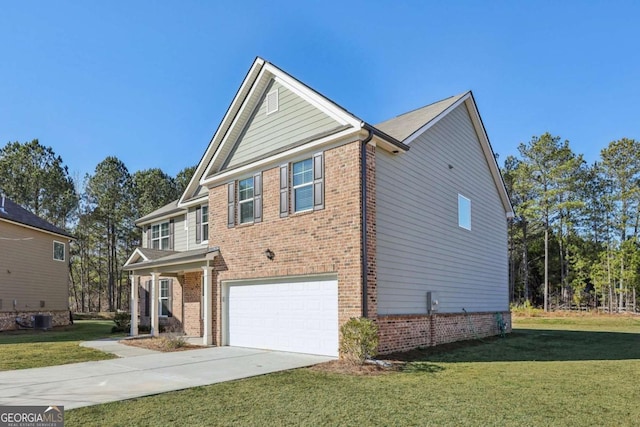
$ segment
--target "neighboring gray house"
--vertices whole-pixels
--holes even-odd
[[[150,321],[154,335],[163,320],[210,344],[243,346],[338,356],[339,327],[351,317],[366,316],[375,320],[380,330],[380,352],[384,353],[499,333],[498,318],[510,329],[508,293],[507,222],[513,211],[472,93],[465,92],[372,126],[268,62],[256,58],[180,199],[137,221],[144,231],[143,244],[124,265],[138,285],[131,298],[143,314],[132,313],[134,335],[139,321]]]
[[[17,329],[17,320],[26,325],[32,325],[32,317],[39,314],[52,315],[53,327],[70,324],[69,305],[69,243],[72,238],[70,234],[28,211],[4,196],[0,196],[0,330]]]

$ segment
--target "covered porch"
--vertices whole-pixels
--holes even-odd
[[[122,268],[130,272],[131,284],[130,306],[131,312],[131,336],[139,336],[141,313],[149,318],[150,335],[156,337],[160,335],[161,320],[173,320],[172,324],[179,326],[192,343],[197,336],[201,345],[209,346],[213,344],[213,287],[214,279],[213,260],[219,253],[218,248],[204,248],[182,252],[168,251],[144,248],[137,248]],[[141,308],[140,289],[146,290],[143,300],[145,306]]]

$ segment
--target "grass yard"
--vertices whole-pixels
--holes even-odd
[[[101,360],[114,358],[115,356],[92,349],[80,347],[79,342],[112,336],[111,331],[114,322],[105,320],[85,320],[77,321],[72,325],[47,331],[21,330],[0,332],[0,371],[41,367],[88,361]]]
[[[507,337],[447,346],[413,353],[414,360],[408,363],[403,371],[375,376],[351,376],[301,369],[243,380],[68,411],[64,418],[68,426],[145,425],[236,426],[544,426],[638,426],[640,416],[640,319],[628,317],[516,318],[514,333]]]

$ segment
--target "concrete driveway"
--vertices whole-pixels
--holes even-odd
[[[127,399],[244,378],[312,365],[334,359],[331,357],[232,347],[212,347],[200,349],[168,353],[152,353],[109,360],[21,370],[0,372],[0,405],[63,405],[68,409]]]

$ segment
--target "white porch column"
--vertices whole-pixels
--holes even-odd
[[[151,274],[152,278],[150,302],[151,331],[151,335],[155,337],[159,336],[159,278],[160,274],[155,272]]]
[[[139,276],[135,275],[131,275],[131,287],[130,310],[131,315],[130,328],[130,336],[138,336],[138,281]]]
[[[202,304],[204,304],[203,314],[203,345],[207,346],[212,345],[213,340],[212,325],[212,272],[213,268],[208,266],[206,267],[202,267],[203,273],[204,298],[203,299]]]

